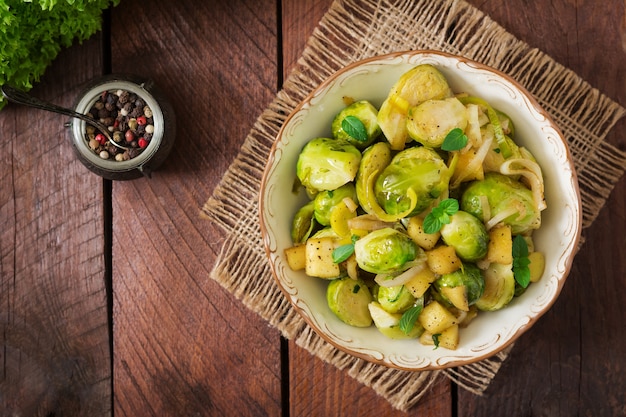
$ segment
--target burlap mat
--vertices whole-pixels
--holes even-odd
[[[390,369],[354,358],[332,347],[315,334],[294,311],[273,280],[260,235],[257,199],[264,165],[276,135],[288,115],[304,97],[335,71],[349,63],[376,55],[405,50],[432,49],[465,56],[496,68],[512,76],[534,94],[542,106],[551,114],[566,136],[575,161],[583,202],[583,227],[587,227],[593,222],[614,186],[626,168],[626,154],[604,141],[606,133],[626,114],[626,110],[597,91],[571,71],[552,60],[549,56],[517,39],[480,11],[463,1],[443,0],[336,0],[319,23],[297,65],[272,103],[259,117],[235,160],[202,210],[202,215],[224,229],[225,242],[210,276],[244,303],[304,349],[343,370],[387,399],[395,409],[406,410],[416,403],[439,376],[448,377],[465,389],[479,395],[484,392],[506,358],[509,350],[475,364],[439,371],[409,372]]]

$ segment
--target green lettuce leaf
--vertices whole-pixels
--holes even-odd
[[[37,82],[62,49],[70,46],[76,41],[81,43],[102,28],[102,10],[118,5],[121,0],[0,0],[0,85],[8,84],[27,91]],[[6,104],[6,100],[0,95],[0,110]]]

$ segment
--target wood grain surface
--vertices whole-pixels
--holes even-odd
[[[167,92],[177,114],[177,143],[168,160],[152,179],[113,184],[113,208],[114,378],[116,415],[133,416],[140,409],[151,415],[165,415],[176,409],[180,415],[228,415],[237,409],[248,415],[278,415],[281,411],[281,356],[279,332],[269,327],[208,277],[221,242],[219,232],[198,216],[200,208],[236,154],[259,112],[275,95],[277,88],[276,4],[272,1],[177,2],[159,0],[148,4],[138,1],[124,1],[113,11],[111,25],[112,71],[150,74],[156,83]],[[130,37],[128,27],[141,28]]]
[[[87,171],[72,154],[65,117],[10,105],[0,112],[0,295],[0,416],[406,416],[368,388],[288,341],[208,276],[224,240],[219,229],[200,217],[200,209],[232,161],[260,112],[269,104],[292,69],[331,0],[218,0],[207,2],[188,0],[124,0],[104,18],[104,31],[88,41],[64,50],[32,93],[70,107],[85,81],[108,72],[141,74],[154,80],[168,95],[177,113],[177,134],[175,150],[153,177],[124,182],[105,181]],[[586,242],[577,257],[568,282],[555,306],[520,340],[483,397],[474,396],[442,377],[408,415],[453,417],[478,416],[626,416],[626,339],[625,280],[626,182],[621,179],[592,228],[585,231]],[[624,1],[470,0],[517,37],[549,54],[620,104],[626,105],[626,22]],[[626,151],[623,120],[608,135],[609,142]]]
[[[0,341],[0,415],[47,415],[52,412],[62,415],[105,415],[111,411],[111,376],[106,288],[104,279],[103,198],[103,181],[86,171],[73,155],[64,124],[68,120],[64,116],[8,106],[0,116],[0,146],[3,150],[0,165]],[[102,62],[98,36],[83,45],[63,52],[38,86],[33,90],[33,94],[61,105],[71,106],[81,84],[101,74]],[[64,77],[65,68],[73,68],[71,78]]]

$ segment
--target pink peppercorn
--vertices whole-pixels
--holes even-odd
[[[148,141],[146,139],[142,137],[143,138],[138,139],[138,146],[143,149],[144,148],[148,145]]]
[[[147,124],[147,120],[146,117],[142,116],[140,116],[136,118],[137,123],[142,126]]]
[[[105,136],[102,134],[100,133],[95,136],[95,139],[102,145],[106,144],[107,140]]]
[[[134,140],[135,136],[133,132],[130,129],[126,131],[125,136],[125,140],[130,143],[131,142]]]

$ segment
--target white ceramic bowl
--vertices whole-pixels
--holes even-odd
[[[416,51],[376,57],[350,65],[334,74],[307,97],[286,120],[271,151],[262,182],[260,196],[260,220],[263,239],[276,281],[285,295],[310,326],[322,337],[337,348],[362,359],[391,367],[409,370],[439,369],[471,363],[493,355],[507,346],[527,330],[553,305],[565,282],[579,241],[581,229],[581,206],[577,179],[568,148],[559,130],[547,114],[523,87],[501,72],[461,57],[430,51]],[[343,98],[368,99],[379,107],[392,86],[405,71],[422,63],[433,64],[446,76],[454,92],[466,92],[483,98],[512,117],[516,127],[516,141],[530,149],[543,169],[547,208],[542,214],[542,226],[534,235],[535,246],[546,255],[546,268],[542,279],[500,311],[480,314],[468,327],[461,330],[459,347],[455,351],[422,345],[416,340],[392,340],[381,334],[374,326],[363,329],[349,326],[337,319],[327,306],[325,295],[327,281],[309,277],[302,272],[293,272],[286,263],[283,250],[292,245],[290,238],[291,218],[307,197],[292,192],[297,157],[305,143],[316,136],[329,136],[332,119],[345,104]]]

